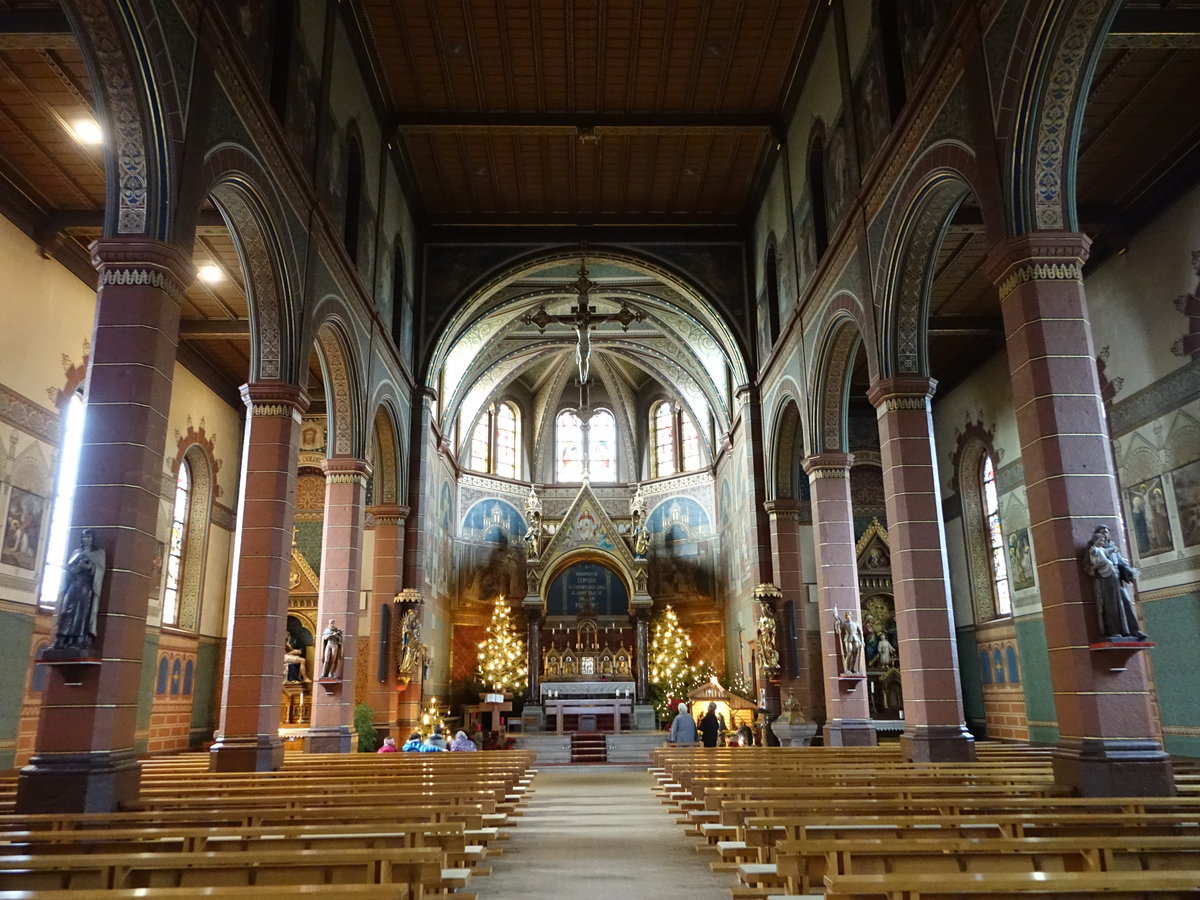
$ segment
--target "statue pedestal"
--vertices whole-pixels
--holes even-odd
[[[847,691],[855,691],[866,678],[866,674],[860,674],[852,673],[839,675],[837,678],[838,683],[842,690]]]
[[[1089,652],[1098,653],[1096,658],[1112,672],[1125,671],[1129,661],[1135,653],[1155,647],[1157,643],[1147,640],[1128,639],[1124,640],[1111,640],[1092,643],[1088,645]]]
[[[779,740],[781,747],[810,746],[818,727],[815,722],[806,720],[798,716],[791,716],[783,715],[776,719],[770,726],[771,730]]]
[[[48,648],[42,652],[41,657],[36,660],[36,664],[50,666],[62,676],[64,684],[68,686],[80,686],[83,682],[84,675],[94,667],[101,665],[101,659],[91,650],[84,650],[73,648],[54,649]]]

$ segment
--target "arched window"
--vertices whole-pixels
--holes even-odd
[[[589,472],[591,480],[598,482],[615,482],[617,478],[617,441],[615,416],[610,411],[601,409],[594,413],[590,423],[589,436],[589,455],[590,461]]]
[[[652,416],[652,428],[653,434],[652,445],[654,450],[652,477],[659,477],[676,473],[676,463],[675,444],[676,440],[675,415],[669,403],[663,400],[656,406]]]
[[[468,458],[468,467],[476,471],[491,473],[514,479],[519,476],[520,422],[519,410],[513,403],[503,402],[498,404],[491,404],[481,415],[472,433]]]
[[[779,282],[776,249],[772,235],[772,242],[768,248],[764,270],[770,347],[773,347],[780,334]]]
[[[81,394],[76,393],[69,402],[66,410],[59,460],[59,468],[51,519],[51,526],[48,541],[45,566],[39,598],[39,605],[44,608],[52,608],[56,606],[62,579],[64,566],[68,553],[68,543],[73,501],[77,480],[78,468],[82,444],[85,404]]]
[[[981,475],[985,521],[989,544],[992,580],[996,616],[1010,615],[1012,611],[1004,543],[1001,526],[994,466],[990,455],[984,454]]]
[[[583,438],[581,422],[574,412],[565,409],[556,418],[557,480],[561,482],[575,482],[582,481],[583,469]]]
[[[664,400],[652,407],[651,424],[653,457],[652,462],[652,477],[663,477],[681,472],[693,471],[703,466],[703,457],[699,431],[690,415]]]
[[[180,599],[186,541],[191,510],[192,475],[190,462],[185,458],[180,463],[177,477],[171,529],[166,558],[166,582],[163,594],[162,624],[167,625],[179,625]]]
[[[364,169],[362,150],[356,134],[352,133],[347,140],[347,169],[345,183],[346,192],[345,215],[343,235],[343,244],[352,261],[358,264],[360,218]]]
[[[812,203],[814,243],[818,259],[824,255],[829,243],[828,216],[825,184],[825,147],[823,134],[818,131],[811,140],[808,158],[808,184]]]
[[[588,476],[591,481],[602,482],[615,482],[617,477],[617,438],[615,417],[610,410],[600,409],[593,413],[586,429],[573,410],[563,410],[556,419],[556,477],[559,482],[582,482],[584,471],[584,441],[587,441]]]

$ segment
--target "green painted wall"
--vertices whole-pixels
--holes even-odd
[[[1154,676],[1161,720],[1163,727],[1200,729],[1200,693],[1197,689],[1196,664],[1196,648],[1200,646],[1200,594],[1191,593],[1141,604],[1141,612],[1145,619],[1144,628],[1157,646],[1149,651]],[[1165,750],[1174,754],[1200,757],[1200,737],[1165,734],[1164,739]]]
[[[193,703],[190,724],[189,747],[199,747],[206,741],[211,740],[216,724],[214,717],[217,695],[216,677],[222,644],[219,640],[202,638],[197,648],[197,656],[193,687]]]
[[[1058,740],[1057,719],[1050,676],[1048,652],[1043,620],[1039,615],[1014,620],[1027,718],[1029,722],[1030,740],[1037,743],[1054,743]],[[1053,726],[1034,723],[1055,723]]]
[[[29,680],[29,666],[33,664],[29,658],[33,624],[32,609],[30,614],[0,611],[0,659],[27,661],[25,665],[17,667],[18,671],[10,671],[8,677],[0,679],[0,741],[15,741],[19,728],[21,708],[25,687]],[[15,748],[0,751],[0,769],[10,769],[14,767],[15,753]]]
[[[144,647],[139,689],[136,729],[142,735],[148,734],[153,705],[157,658],[160,636],[157,631],[147,631]],[[135,741],[135,752],[140,755],[148,752],[148,737],[138,737]]]
[[[977,739],[986,738],[986,721],[981,678],[979,668],[979,654],[976,642],[975,627],[959,628],[956,635],[959,668],[965,719],[968,727]]]

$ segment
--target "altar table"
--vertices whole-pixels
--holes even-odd
[[[632,698],[611,698],[593,697],[582,699],[548,699],[543,702],[547,715],[554,714],[556,721],[556,733],[563,734],[563,723],[565,715],[570,714],[580,715],[595,714],[613,715],[614,724],[613,733],[621,733],[621,713],[628,713],[632,717]]]

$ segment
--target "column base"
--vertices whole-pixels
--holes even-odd
[[[333,726],[310,729],[305,738],[305,753],[351,753],[357,750],[358,734],[347,726]]]
[[[209,770],[213,772],[248,772],[276,770],[282,766],[284,757],[284,743],[277,735],[257,735],[243,738],[234,738],[218,740],[211,748]]]
[[[976,759],[973,735],[963,726],[921,726],[907,725],[900,739],[902,752],[906,760],[913,762],[970,762]]]
[[[1109,797],[1114,796],[1175,796],[1177,792],[1170,758],[1158,742],[1151,740],[1092,740],[1062,739],[1051,753],[1056,784],[1070,786],[1079,796]]]
[[[870,720],[862,719],[843,719],[827,722],[824,728],[824,745],[828,747],[839,746],[875,746],[878,742],[875,730]]]
[[[140,765],[132,749],[110,752],[35,755],[20,771],[15,810],[20,813],[113,812],[123,804],[136,801],[140,785]]]

